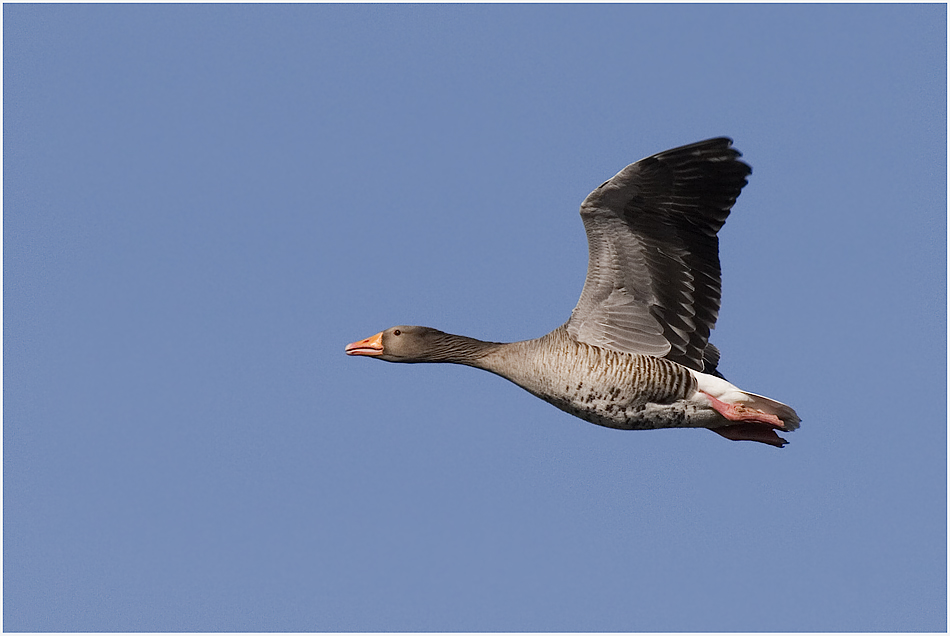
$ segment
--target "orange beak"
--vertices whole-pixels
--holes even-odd
[[[345,351],[347,355],[377,356],[383,354],[382,336],[382,332],[373,336],[347,345]]]

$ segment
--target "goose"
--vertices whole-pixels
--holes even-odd
[[[791,406],[739,389],[718,372],[719,350],[708,341],[720,309],[721,277],[717,236],[752,171],[728,138],[719,137],[664,151],[629,165],[593,191],[581,204],[580,212],[588,238],[589,260],[586,278],[579,301],[567,322],[538,339],[507,343],[488,342],[420,326],[399,325],[345,346],[345,354],[401,363],[455,363],[496,373],[563,411],[595,424],[616,429],[706,428],[730,440],[759,442],[781,448],[788,442],[777,433],[797,430],[801,420]]]

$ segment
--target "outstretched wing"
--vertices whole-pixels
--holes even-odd
[[[703,354],[720,308],[721,277],[717,236],[751,171],[727,138],[716,138],[662,152],[629,165],[590,194],[581,205],[581,214],[589,241],[589,263],[582,295],[567,324],[568,331],[576,340],[623,352],[662,356],[698,371],[703,371]]]

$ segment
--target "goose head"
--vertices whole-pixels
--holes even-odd
[[[417,362],[433,362],[438,360],[438,354],[445,349],[445,337],[450,335],[429,327],[400,325],[389,328],[368,338],[348,344],[345,349],[348,355],[373,357],[390,362],[412,363]]]
[[[348,355],[372,357],[390,362],[409,363],[419,363],[432,362],[470,364],[482,357],[486,352],[497,345],[462,336],[450,334],[429,327],[400,325],[392,327],[365,339],[347,345],[345,351]]]

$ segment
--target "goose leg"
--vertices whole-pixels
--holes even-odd
[[[707,393],[702,392],[709,400],[713,409],[714,409],[730,421],[755,423],[768,425],[777,428],[786,428],[781,419],[775,415],[756,409],[746,407],[740,404],[730,404],[722,401]]]

